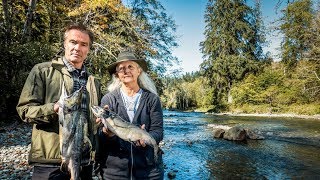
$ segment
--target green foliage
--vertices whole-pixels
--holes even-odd
[[[283,44],[282,49],[283,62],[277,63],[272,61],[271,57],[265,57],[261,51],[264,40],[263,25],[259,16],[259,0],[254,11],[244,5],[244,1],[228,0],[208,1],[206,20],[207,26],[205,32],[206,39],[201,44],[205,59],[201,66],[201,74],[187,74],[182,77],[173,78],[164,80],[166,85],[162,98],[166,107],[186,109],[190,108],[199,110],[216,112],[227,111],[238,113],[274,113],[319,114],[320,98],[320,15],[319,8],[313,17],[310,1],[306,0],[299,0],[289,4],[282,22],[281,28],[285,35],[284,41],[289,44]]]
[[[244,111],[252,113],[254,111],[262,111],[264,110],[257,110],[261,105],[264,109],[266,105],[268,110],[269,111],[264,111],[270,113],[289,112],[290,106],[294,106],[298,105],[302,106],[307,105],[311,103],[319,103],[319,99],[311,96],[315,96],[314,93],[306,91],[306,86],[309,84],[307,78],[296,78],[302,74],[300,70],[293,73],[295,78],[289,77],[284,74],[285,66],[279,63],[273,63],[272,66],[266,67],[262,73],[256,76],[252,75],[248,76],[245,80],[237,84],[232,88],[231,93],[234,101],[232,106],[233,112],[236,109],[243,109]],[[297,65],[297,70],[299,70],[299,66],[305,66],[301,63]],[[255,108],[255,110],[248,110],[250,109],[249,105]],[[314,110],[311,112],[315,112]]]
[[[301,90],[306,98],[306,102],[319,102],[320,100],[320,59],[316,60],[307,60],[301,61],[298,63],[293,75],[293,77],[299,81]]]
[[[201,49],[205,57],[205,59],[201,65],[201,72],[203,72],[206,77],[209,77],[210,84],[214,91],[214,102],[220,104],[228,103],[229,95],[231,88],[234,83],[242,80],[248,73],[254,73],[258,71],[259,61],[263,61],[262,47],[264,40],[263,24],[261,19],[260,6],[258,2],[255,9],[247,6],[244,0],[210,0],[207,6],[205,21],[207,25],[205,31],[205,41],[201,42]]]
[[[37,63],[46,61],[54,55],[52,47],[48,44],[36,42],[31,42],[24,44],[13,44],[9,47],[0,46],[1,53],[0,56],[1,61],[0,64],[0,70],[1,102],[0,115],[9,116],[15,114],[15,108],[23,86],[29,72],[33,66]]]
[[[117,55],[122,48],[130,47],[134,50],[139,58],[144,58],[148,61],[152,77],[160,88],[161,86],[158,76],[165,72],[167,65],[177,60],[172,55],[170,50],[177,45],[173,34],[175,31],[175,25],[173,20],[167,16],[165,10],[157,0],[149,1],[135,0],[134,3],[140,3],[140,6],[130,6],[126,7],[121,0],[103,1],[105,0],[91,0],[71,1],[57,0],[35,1],[35,9],[29,8],[29,0],[23,0],[19,1],[0,1],[0,45],[1,55],[0,70],[1,100],[0,115],[10,113],[15,114],[15,107],[24,82],[33,65],[40,62],[51,60],[54,54],[59,52],[63,41],[63,27],[72,22],[80,22],[86,24],[95,34],[94,47],[85,63],[88,67],[96,76],[100,78],[105,89],[110,78],[107,72],[106,67],[111,63],[115,61]],[[30,16],[26,15],[31,9]],[[25,22],[31,22],[29,25]]]
[[[310,50],[311,46],[310,41],[314,38],[311,34],[311,25],[313,17],[312,2],[311,0],[298,0],[291,3],[289,3],[287,7],[283,12],[283,17],[279,20],[281,20],[280,31],[284,34],[284,38],[281,46],[282,54],[282,60],[286,65],[287,68],[292,69],[296,64],[299,60],[303,59],[306,52]]]
[[[313,103],[309,104],[292,104],[291,106],[287,106],[283,107],[283,111],[286,112],[295,114],[312,115],[320,114],[320,104],[318,103]]]
[[[233,87],[231,92],[233,99],[234,104],[242,105],[244,104],[251,103],[255,103],[256,101],[256,97],[257,93],[254,87],[255,87],[255,84],[252,82],[256,81],[256,77],[252,75],[249,75],[243,82],[238,84]]]
[[[175,37],[176,26],[174,20],[165,12],[165,8],[156,0],[131,0],[132,13],[138,22],[135,22],[141,25],[137,30],[144,38],[144,40],[148,46],[147,52],[145,52],[151,63],[155,65],[151,66],[154,70],[162,75],[166,72],[166,68],[171,66],[174,63],[178,62],[177,58],[172,56],[172,48],[177,47],[176,36]],[[139,22],[143,22],[143,24],[139,23]]]
[[[200,108],[206,108],[211,107],[213,96],[212,98],[213,93],[210,87],[206,78],[199,76],[193,81],[187,81],[191,79],[189,79],[184,76],[179,78],[167,78],[162,81],[165,82],[166,86],[161,97],[162,102],[164,107],[170,109],[180,109],[182,110]],[[189,73],[186,77],[190,77]]]

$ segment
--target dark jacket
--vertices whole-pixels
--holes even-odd
[[[109,138],[101,134],[101,151],[99,154],[101,158],[100,163],[102,166],[103,174],[104,179],[128,179],[130,176],[131,167],[132,169],[133,178],[140,179],[163,179],[163,170],[162,157],[161,153],[158,153],[159,158],[155,164],[153,153],[153,148],[149,146],[141,147],[133,146],[131,143],[124,141],[116,136]],[[145,129],[156,141],[158,145],[163,138],[163,114],[160,100],[158,96],[146,90],[143,90],[138,108],[132,123],[138,126],[145,124]],[[111,111],[115,112],[125,120],[130,122],[120,93],[120,89],[118,89],[105,95],[101,101],[101,107],[108,105]],[[133,167],[132,166],[131,155],[131,147],[132,145]]]
[[[43,163],[47,164],[54,163],[61,163],[61,156],[59,142],[59,129],[58,116],[53,110],[54,104],[60,99],[62,83],[64,82],[68,95],[73,91],[73,81],[72,77],[65,67],[61,57],[53,59],[51,62],[46,62],[35,65],[31,71],[24,85],[17,107],[17,111],[22,120],[30,123],[34,123],[32,132],[31,149],[29,155],[29,163]],[[86,87],[88,95],[88,108],[92,105],[98,105],[101,96],[100,87],[100,82],[91,75],[89,75]],[[95,145],[94,136],[97,131],[94,115],[90,111],[88,123],[89,138],[92,144]],[[92,153],[90,158],[94,158]]]

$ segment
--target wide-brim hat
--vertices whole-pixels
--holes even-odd
[[[116,72],[116,68],[117,66],[120,62],[129,61],[133,61],[137,63],[143,70],[144,71],[146,72],[148,69],[146,61],[143,59],[137,59],[133,53],[129,51],[123,51],[125,52],[120,52],[117,58],[116,62],[113,63],[108,66],[107,69],[110,75],[114,74]]]

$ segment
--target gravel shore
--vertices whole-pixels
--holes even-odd
[[[30,148],[31,137],[32,125],[25,123],[13,123],[13,124],[0,127],[0,180],[17,180],[19,179],[24,180],[31,179],[32,171],[32,166],[29,166],[27,162],[28,155]]]

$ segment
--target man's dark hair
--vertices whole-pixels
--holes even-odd
[[[67,34],[70,30],[78,30],[84,33],[89,35],[90,41],[90,46],[91,48],[94,40],[94,35],[91,30],[90,30],[84,25],[80,23],[73,23],[71,24],[65,28],[64,35],[64,41],[65,41]]]

